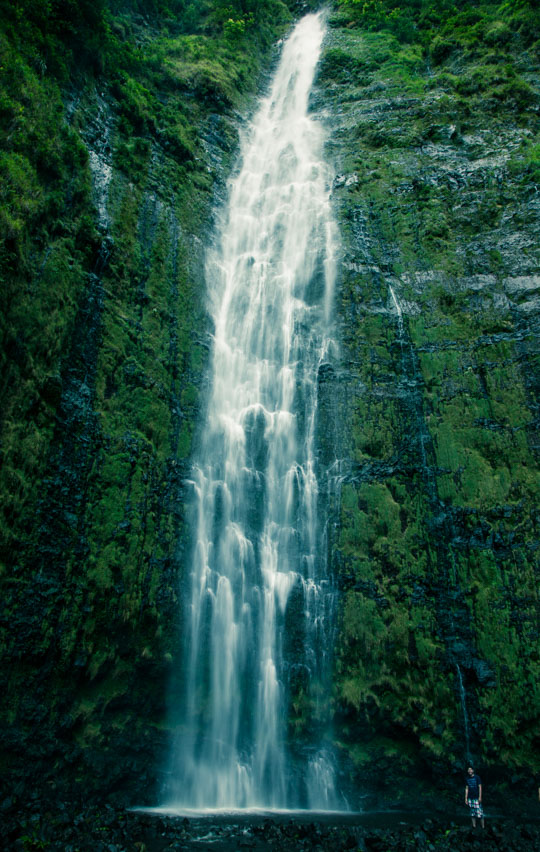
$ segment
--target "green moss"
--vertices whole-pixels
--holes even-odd
[[[480,704],[487,720],[486,749],[490,754],[498,754],[511,765],[534,766],[534,748],[531,741],[540,700],[537,687],[538,659],[533,646],[523,641],[535,623],[535,584],[530,566],[523,565],[520,570],[520,627],[517,629],[512,601],[512,594],[507,585],[508,575],[516,567],[510,564],[498,565],[492,553],[478,552],[469,561],[471,605],[478,628],[478,649],[492,669],[495,680],[490,689],[482,691],[479,695]],[[508,713],[508,706],[516,708],[512,714]]]
[[[142,660],[158,683],[177,630],[171,612],[178,592],[171,567],[174,554],[183,547],[182,506],[178,504],[177,463],[189,457],[202,373],[206,365],[205,312],[201,290],[201,240],[208,238],[216,178],[225,176],[237,151],[237,110],[246,108],[257,89],[260,70],[269,59],[271,45],[286,29],[291,15],[284,4],[276,0],[241,20],[242,34],[212,19],[208,5],[199,6],[188,34],[186,18],[142,24],[127,8],[106,18],[99,3],[77,25],[85,43],[72,65],[72,44],[59,22],[71,13],[54,11],[54,21],[42,17],[46,4],[37,4],[16,20],[11,6],[3,17],[0,52],[0,240],[2,372],[2,433],[0,574],[9,580],[6,602],[23,624],[31,662],[25,672],[29,704],[43,702],[52,739],[61,719],[74,719],[71,735],[66,726],[62,736],[105,753],[115,724],[121,732],[138,716],[159,718],[164,687],[149,698],[136,671]],[[107,190],[108,235],[97,227],[85,139],[112,158],[112,175]],[[18,725],[20,676],[1,681],[13,709],[9,722]],[[0,633],[0,643],[9,665],[15,665],[14,633]],[[30,608],[29,587],[41,602],[38,625]],[[122,719],[127,694],[134,712]],[[109,134],[106,151],[94,134]],[[76,406],[79,378],[85,405]],[[200,141],[212,135],[212,155]]]
[[[525,182],[538,183],[540,180],[540,142],[534,141],[532,142],[528,141],[523,143],[519,154],[509,160],[508,167],[511,173]]]
[[[515,315],[501,304],[509,270],[505,242],[497,236],[510,210],[519,233],[529,234],[532,212],[526,203],[537,176],[536,89],[528,69],[534,62],[534,21],[529,3],[458,9],[428,3],[401,8],[385,3],[340,3],[317,79],[329,106],[339,101],[340,126],[331,143],[357,181],[334,191],[346,253],[361,246],[362,271],[345,272],[338,300],[348,364],[340,426],[351,467],[343,486],[336,546],[340,603],[335,690],[341,739],[360,768],[372,760],[388,760],[407,774],[418,759],[450,764],[461,755],[461,706],[449,659],[449,621],[455,616],[471,643],[471,652],[489,665],[494,686],[467,682],[469,702],[484,733],[485,761],[534,769],[535,725],[538,713],[533,514],[538,476],[527,438],[531,417],[524,376],[531,339],[523,334],[519,354],[510,339]],[[62,90],[71,68],[62,12],[48,30],[35,3],[17,24],[8,3],[0,49],[0,262],[2,269],[2,469],[0,475],[4,537],[0,567],[11,615],[24,621],[25,596],[41,576],[50,579],[29,644],[33,661],[19,666],[6,688],[9,723],[16,725],[44,661],[54,667],[40,700],[49,707],[48,730],[54,731],[70,705],[78,744],[105,752],[112,730],[136,729],[161,713],[160,697],[148,697],[140,661],[156,676],[173,643],[171,560],[185,545],[174,467],[189,458],[207,352],[197,253],[210,228],[216,173],[225,174],[236,152],[236,111],[246,108],[270,42],[285,30],[289,16],[283,3],[259,4],[254,19],[235,10],[231,19],[192,10],[179,21],[143,27],[129,14],[109,15],[109,29],[78,20],[81,72],[70,88],[82,94],[67,128]],[[54,466],[63,445],[56,418],[79,309],[98,269],[103,293],[90,433],[67,438],[92,441],[92,461],[82,475],[79,508],[58,520],[56,550],[37,575],[32,560],[43,543],[36,499],[64,486],[64,470]],[[108,110],[114,171],[107,198],[112,240],[106,268],[91,198],[87,152],[78,135],[98,119],[94,82]],[[302,737],[313,697],[296,690],[290,728]],[[497,177],[481,162],[486,147],[497,151],[509,127],[511,153],[497,165]],[[387,310],[389,280],[404,303],[402,327]],[[467,191],[440,167],[454,158],[467,173]],[[0,644],[7,659],[13,652],[11,623]],[[473,278],[479,274],[494,276],[486,287]],[[213,141],[211,160],[201,138]],[[135,710],[125,718],[126,695]]]
[[[538,93],[533,71],[538,61],[530,40],[495,3],[454,10],[427,2],[410,11],[416,30],[409,40],[392,30],[394,3],[366,4],[342,2],[334,19],[318,83],[340,123],[329,148],[342,173],[356,178],[335,188],[335,197],[347,265],[340,292],[339,308],[347,367],[342,441],[353,465],[342,494],[336,560],[342,590],[336,670],[337,707],[343,707],[342,743],[361,769],[370,759],[385,761],[373,744],[380,736],[410,741],[413,763],[425,757],[444,763],[463,754],[463,715],[454,670],[456,624],[482,673],[481,660],[497,681],[479,681],[463,666],[470,717],[487,733],[485,745],[470,732],[472,746],[487,762],[531,766],[536,759],[531,737],[539,707],[528,672],[537,670],[530,657],[536,634],[531,619],[534,582],[530,570],[537,467],[527,440],[532,419],[527,375],[534,367],[526,313],[517,307],[530,296],[510,294],[505,280],[517,274],[506,235],[519,228],[524,241],[524,268],[533,269],[535,221],[529,203],[538,143],[533,115]],[[403,309],[401,324],[388,311],[390,281]],[[497,164],[484,161],[488,150]]]
[[[393,760],[397,759],[402,765],[410,767],[414,761],[414,749],[413,744],[405,741],[399,742],[389,737],[377,736],[370,739],[369,743],[355,744],[347,748],[352,760],[357,767],[368,767],[383,758]]]

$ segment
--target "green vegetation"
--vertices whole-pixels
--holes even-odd
[[[176,665],[178,568],[190,548],[184,528],[185,476],[196,428],[200,387],[208,351],[202,272],[204,243],[212,229],[212,213],[236,154],[238,113],[248,110],[275,40],[286,31],[296,6],[276,0],[115,0],[91,2],[1,2],[0,81],[1,471],[0,565],[6,614],[1,626],[3,721],[11,739],[1,767],[17,776],[20,755],[32,754],[32,766],[72,780],[126,784],[125,767],[115,765],[121,743],[126,762],[155,762],[165,715],[166,684]],[[340,437],[339,454],[350,462],[342,489],[334,552],[340,599],[334,703],[336,736],[360,785],[375,761],[391,784],[431,766],[447,777],[465,756],[466,738],[458,672],[466,684],[472,754],[486,765],[527,774],[538,770],[539,675],[536,573],[538,468],[534,453],[531,378],[537,365],[530,319],[534,314],[538,271],[538,214],[532,202],[540,177],[538,16],[532,2],[337,0],[318,74],[318,96],[333,116],[328,155],[350,181],[337,181],[334,198],[345,251],[337,303],[347,373],[323,413]],[[290,736],[303,737],[308,693],[300,682],[294,696]],[[403,311],[398,318],[389,283]],[[323,446],[330,464],[336,448]]]
[[[484,44],[494,49],[508,47],[509,43],[519,38],[529,47],[540,39],[540,28],[534,0],[486,0],[478,4],[468,0],[414,0],[407,2],[400,0],[338,0],[337,5],[341,18],[340,23],[374,32],[388,31],[403,43],[419,42],[426,46],[434,62],[444,61],[452,52],[464,51],[467,56]]]
[[[327,147],[342,176],[335,195],[346,260],[338,303],[350,378],[340,396],[342,453],[352,460],[351,475],[343,488],[336,558],[342,590],[335,688],[339,741],[354,763],[353,776],[363,783],[375,760],[390,781],[437,767],[447,774],[466,757],[467,740],[456,665],[464,682],[470,723],[468,748],[482,765],[511,767],[530,778],[540,764],[536,731],[540,714],[536,576],[538,467],[532,436],[534,417],[532,381],[537,361],[529,318],[538,289],[538,215],[530,201],[537,190],[539,73],[540,67],[538,19],[532,3],[368,2],[339,1],[317,79],[333,114],[333,135]],[[403,310],[400,325],[388,284]]]
[[[67,754],[80,754],[76,776],[82,778],[96,748],[103,755],[104,772],[124,773],[110,750],[110,742],[127,734],[140,753],[153,751],[165,716],[164,704],[178,631],[177,553],[186,548],[181,491],[199,407],[199,388],[208,352],[202,275],[203,249],[211,229],[217,186],[222,186],[236,154],[238,111],[248,108],[272,47],[289,25],[291,14],[284,2],[152,2],[70,3],[21,1],[1,4],[0,65],[0,242],[2,370],[0,570],[6,615],[0,630],[3,657],[2,692],[11,745],[2,756],[5,772],[23,771],[18,756],[33,752],[32,764],[60,776]],[[31,719],[40,717],[40,743],[34,741]],[[88,772],[99,786],[101,775]]]

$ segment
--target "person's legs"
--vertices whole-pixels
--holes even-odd
[[[474,800],[472,804],[472,814],[475,818],[473,824],[476,825],[476,819],[479,819],[482,829],[486,828],[485,827],[484,818],[484,813],[483,809],[482,804],[479,800]]]
[[[483,809],[481,803],[477,800],[469,800],[469,805],[471,812],[472,827],[476,828],[477,819],[480,819],[482,828],[485,828],[484,821],[484,816]]]

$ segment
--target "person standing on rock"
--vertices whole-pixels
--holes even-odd
[[[485,828],[484,819],[484,815],[482,805],[482,782],[480,777],[475,772],[473,767],[469,766],[467,772],[465,791],[465,804],[469,806],[471,814],[472,826],[476,828],[476,819],[480,818],[482,828]]]

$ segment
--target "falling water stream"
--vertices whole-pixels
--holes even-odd
[[[203,433],[193,468],[194,516],[192,557],[184,657],[185,698],[172,760],[172,802],[184,808],[331,808],[337,806],[332,761],[322,744],[323,690],[331,642],[332,587],[327,574],[315,441],[318,369],[331,353],[331,315],[335,274],[336,230],[330,210],[328,173],[322,154],[324,135],[321,125],[308,112],[308,100],[325,30],[321,14],[303,17],[285,43],[271,86],[242,142],[240,163],[206,269],[214,334],[210,390]],[[319,734],[294,752],[288,745],[287,720],[292,696],[319,719]]]

